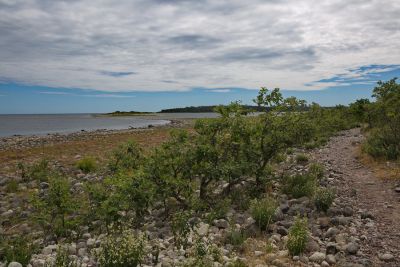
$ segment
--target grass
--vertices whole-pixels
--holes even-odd
[[[309,160],[308,156],[304,154],[300,154],[296,155],[296,159],[295,157],[296,162],[300,164],[307,163]]]
[[[335,196],[334,192],[330,189],[326,188],[318,188],[320,189],[316,190],[314,201],[316,207],[318,211],[322,211],[326,212],[334,201]]]
[[[290,254],[294,256],[295,255],[300,255],[305,250],[306,244],[308,237],[307,223],[307,219],[306,218],[302,219],[298,217],[297,217],[294,224],[293,225],[289,230],[287,245]]]
[[[252,216],[261,230],[266,230],[271,222],[272,222],[275,212],[278,206],[276,200],[275,200],[271,198],[266,198],[259,200],[255,200],[251,203],[250,212]]]
[[[96,160],[94,158],[90,157],[85,157],[76,162],[76,167],[81,170],[85,173],[89,173],[95,171],[97,168]]]
[[[316,180],[314,176],[310,174],[296,174],[298,175],[288,176],[284,178],[282,191],[286,194],[288,194],[295,198],[305,197],[303,196],[311,197],[314,195],[316,187]]]

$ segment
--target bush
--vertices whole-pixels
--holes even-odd
[[[80,267],[81,265],[82,264],[78,264],[77,260],[73,258],[71,258],[67,247],[65,246],[59,245],[57,251],[56,257],[55,264],[56,267]]]
[[[300,164],[307,163],[309,159],[307,155],[303,154],[297,154],[295,160],[296,158],[296,162]]]
[[[400,147],[397,142],[395,137],[388,130],[384,128],[375,129],[371,130],[367,137],[367,138],[362,147],[363,151],[375,158],[383,158],[391,160],[395,160],[400,157]]]
[[[18,186],[19,186],[17,181],[14,179],[13,179],[9,181],[6,186],[6,192],[9,193],[16,193],[18,190]]]
[[[330,189],[326,188],[319,188],[316,192],[314,202],[316,207],[318,211],[322,211],[326,212],[329,208],[333,202],[335,196],[334,192]]]
[[[69,182],[66,178],[59,175],[55,175],[49,179],[49,186],[48,191],[44,196],[38,195],[34,197],[33,202],[35,209],[35,217],[47,231],[49,228],[52,233],[58,236],[66,236],[68,230],[73,230],[77,225],[76,218],[73,218],[73,214],[78,208],[78,202],[71,194],[71,187]]]
[[[86,157],[81,159],[76,163],[76,167],[81,170],[85,173],[89,173],[95,171],[96,169],[96,161],[94,158],[90,157]]]
[[[34,180],[41,182],[47,182],[49,177],[51,176],[51,172],[49,166],[49,162],[45,159],[43,159],[38,162],[33,164],[34,165],[29,166],[27,172],[26,176],[31,179]]]
[[[214,266],[214,262],[218,262],[221,261],[222,255],[221,257],[221,252],[216,245],[207,243],[202,240],[199,238],[197,239],[196,239],[195,243],[191,250],[190,255],[191,257],[187,259],[187,260],[183,265],[183,267],[210,267]]]
[[[287,248],[288,248],[290,254],[294,256],[296,255],[300,255],[305,249],[308,236],[307,224],[307,220],[306,218],[302,219],[298,217],[297,217],[294,224],[289,229],[287,244]]]
[[[323,178],[324,174],[324,169],[323,165],[322,165],[318,163],[311,163],[309,167],[308,173],[314,177],[318,180],[321,180]]]
[[[230,244],[236,248],[240,248],[246,240],[247,238],[246,234],[243,230],[237,229],[231,229],[227,234],[225,241],[226,244]]]
[[[100,266],[105,267],[124,267],[126,266],[133,267],[140,266],[146,254],[145,247],[145,240],[143,236],[138,236],[128,230],[125,230],[121,233],[114,233],[107,236],[102,242],[98,256],[98,261]]]
[[[17,236],[15,237],[11,237],[0,241],[0,247],[2,248],[2,252],[0,249],[0,262],[4,261],[5,262],[13,262],[13,261],[21,263],[24,267],[28,265],[32,254],[38,253],[38,246],[32,242],[24,236]]]
[[[218,202],[214,204],[212,209],[208,214],[206,217],[206,221],[209,223],[211,223],[215,220],[217,219],[221,219],[225,218],[231,206],[231,202],[230,199],[227,198],[222,200],[216,201]]]
[[[263,198],[265,199],[257,200],[257,199],[252,201],[250,208],[250,212],[252,216],[261,230],[266,230],[269,225],[271,222],[278,206],[277,202],[274,199],[270,198]]]
[[[283,192],[290,195],[295,198],[299,198],[304,196],[311,197],[314,195],[316,186],[316,180],[312,175],[308,174],[298,174],[296,175],[284,177],[283,184]]]
[[[125,143],[118,146],[119,147],[113,151],[111,158],[108,165],[110,170],[113,172],[117,172],[119,170],[126,170],[130,171],[134,170],[138,168],[142,162],[143,157],[142,155],[142,151],[139,147],[135,141],[129,141]]]
[[[179,250],[182,246],[185,249],[188,245],[188,237],[190,232],[191,226],[189,222],[190,217],[190,213],[188,212],[179,212],[175,213],[172,219],[171,224],[172,231],[174,236],[175,245]]]

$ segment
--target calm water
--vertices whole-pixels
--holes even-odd
[[[34,115],[0,115],[0,136],[3,137],[15,135],[44,135],[50,133],[68,133],[77,132],[83,130],[89,131],[101,129],[105,129],[109,130],[116,129],[127,129],[131,127],[136,128],[146,127],[150,125],[161,125],[169,123],[169,120],[175,119],[215,117],[217,115],[213,113],[178,113],[174,114],[160,114],[148,116],[116,117],[110,117],[98,116],[91,114],[66,114]]]

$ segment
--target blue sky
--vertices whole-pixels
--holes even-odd
[[[257,93],[257,89],[231,88],[195,88],[186,91],[148,92],[143,91],[129,92],[107,92],[95,90],[64,88],[53,88],[49,87],[24,85],[13,83],[0,83],[0,114],[56,113],[72,113],[111,112],[117,110],[158,111],[164,108],[219,104],[227,104],[233,101],[240,100],[246,104],[251,104]],[[396,77],[400,77],[400,66],[372,65],[349,70],[358,75],[340,74],[315,83],[328,83],[335,82],[336,85],[320,90],[301,91],[297,90],[282,90],[284,96],[294,96],[306,100],[310,103],[315,102],[325,106],[330,106],[338,104],[347,104],[359,98],[370,98],[377,80],[386,80]]]
[[[0,0],[0,113],[38,113],[101,112],[132,109],[153,111],[169,107],[227,103],[233,100],[241,100],[248,105],[255,96],[258,87],[282,88],[286,95],[293,95],[325,105],[344,104],[361,97],[368,97],[377,79],[385,80],[399,75],[400,53],[400,0],[284,0],[104,0],[100,1],[86,0]]]

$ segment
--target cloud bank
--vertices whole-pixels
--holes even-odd
[[[118,1],[106,0],[99,1],[83,0],[0,0],[0,82],[10,82],[53,87],[92,89],[111,92],[138,91],[184,91],[193,88],[224,88],[237,87],[254,89],[264,86],[301,90],[313,90],[342,84],[345,78],[354,80],[373,70],[359,66],[371,66],[382,70],[381,66],[396,66],[400,61],[400,0],[220,0],[122,0]]]

